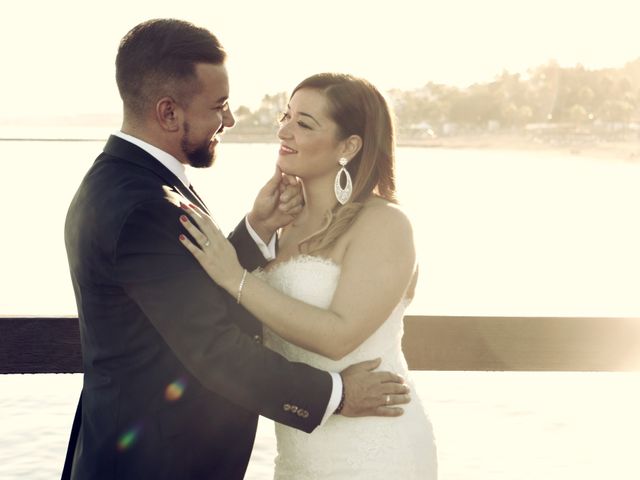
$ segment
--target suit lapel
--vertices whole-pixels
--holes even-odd
[[[190,192],[198,199],[199,203],[208,214],[210,214],[210,213],[207,208],[205,203],[204,202],[200,197],[193,187],[194,186],[190,186],[189,189]]]
[[[171,186],[171,189],[192,203],[202,208],[205,212],[210,213],[204,203],[195,192],[184,185],[181,180],[149,153],[135,145],[119,137],[112,135],[109,138],[104,148],[104,152],[110,155],[135,164],[148,170],[163,180],[163,182]]]

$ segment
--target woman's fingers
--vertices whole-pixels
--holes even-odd
[[[195,212],[200,217],[211,219],[211,217],[203,210],[198,206],[194,204],[190,203],[189,208]]]
[[[180,220],[183,226],[187,231],[194,239],[197,243],[200,248],[206,247],[210,245],[211,239],[192,223],[186,215],[181,215]]]
[[[196,205],[192,204],[185,204],[181,202],[180,207],[191,216],[195,218],[199,218],[202,217],[202,212]]]
[[[182,209],[188,214],[201,232],[210,240],[225,238],[219,227],[212,218],[196,206],[192,204],[188,206],[184,204],[181,204]],[[187,225],[181,217],[183,224]]]
[[[197,247],[182,233],[179,237],[180,242],[184,245],[191,254],[201,263],[205,254]]]

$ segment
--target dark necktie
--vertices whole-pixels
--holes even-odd
[[[208,213],[208,209],[206,206],[206,205],[201,198],[197,193],[194,188],[192,184],[190,184],[189,187],[190,190],[195,197],[195,199],[196,197],[203,208],[204,206],[204,210]]]

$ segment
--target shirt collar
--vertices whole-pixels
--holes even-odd
[[[157,160],[177,177],[188,189],[190,185],[190,182],[186,174],[186,170],[185,165],[179,162],[175,157],[164,151],[136,137],[118,131],[113,134],[139,147],[148,153]]]

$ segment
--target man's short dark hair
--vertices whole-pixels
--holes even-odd
[[[116,82],[127,113],[139,116],[154,105],[157,100],[168,95],[178,102],[188,103],[193,95],[199,91],[195,69],[196,64],[203,63],[218,65],[225,62],[226,53],[217,38],[209,31],[185,21],[173,19],[156,19],[141,23],[128,32],[121,41],[116,59]]]

